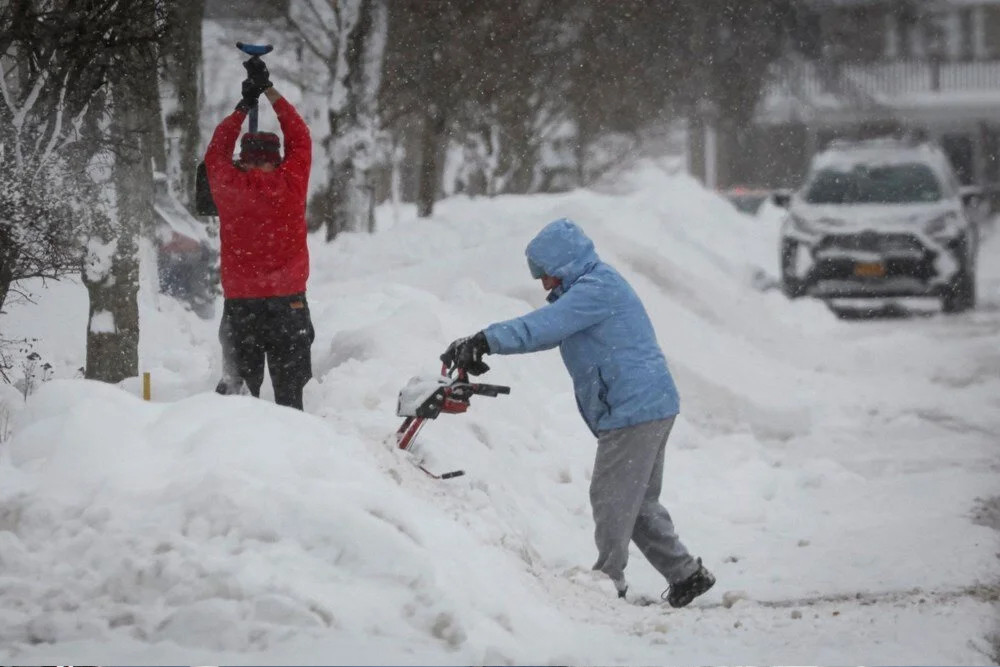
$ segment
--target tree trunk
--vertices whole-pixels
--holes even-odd
[[[158,98],[142,95],[142,81],[155,80],[156,63],[154,58],[137,58],[130,63],[133,69],[123,74],[122,80],[111,86],[113,104],[107,106],[113,117],[110,132],[114,148],[110,180],[103,184],[106,199],[109,221],[107,238],[102,240],[110,251],[110,262],[105,266],[90,264],[84,272],[84,281],[90,297],[87,342],[86,378],[114,383],[138,375],[139,317],[137,296],[139,289],[138,237],[140,229],[152,227],[153,179],[150,157],[154,154],[152,124],[160,118]]]
[[[205,0],[175,0],[171,5],[169,14],[170,36],[164,46],[164,78],[171,94],[164,103],[164,117],[167,157],[165,169],[172,190],[184,204],[190,206],[194,200],[196,169],[202,157],[199,152],[200,140],[199,113],[203,90],[202,61],[202,21],[205,9]]]
[[[90,306],[87,336],[85,377],[115,384],[126,378],[138,376],[138,345],[139,337],[137,296],[138,290],[138,266],[135,240],[120,237],[115,253],[111,284],[85,281],[90,298]],[[118,280],[126,281],[119,285]]]
[[[12,229],[9,223],[0,223],[0,314],[3,314],[3,308],[13,280],[14,265],[18,255],[17,246],[11,235]]]
[[[445,125],[445,114],[432,103],[427,105],[421,136],[421,151],[418,190],[417,197],[418,217],[428,217],[432,215],[439,186],[439,153],[443,138]]]
[[[376,159],[375,130],[377,123],[377,101],[386,41],[388,7],[385,0],[360,0],[356,22],[346,26],[340,37],[340,49],[344,59],[338,59],[340,69],[334,90],[342,88],[342,104],[330,112],[331,133],[329,206],[326,239],[331,240],[342,231],[374,232],[374,185],[372,181],[372,170]]]
[[[600,133],[600,126],[598,121],[594,119],[585,111],[577,110],[575,123],[576,133],[574,147],[574,154],[576,170],[576,180],[579,185],[584,186],[590,185],[590,179],[592,175],[589,170],[590,164],[588,154],[591,143],[597,139]]]

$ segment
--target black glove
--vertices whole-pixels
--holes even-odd
[[[253,56],[243,63],[247,71],[247,80],[259,89],[258,96],[272,86],[269,76],[269,72],[265,63],[258,56]]]
[[[252,83],[249,79],[245,79],[242,83],[242,91],[241,89],[242,98],[236,106],[236,109],[248,114],[250,110],[257,107],[259,96],[262,92],[256,84]]]
[[[272,86],[269,77],[269,72],[265,63],[256,55],[243,62],[248,75],[242,84],[242,98],[235,108],[246,113],[256,107],[259,96]]]
[[[463,369],[471,375],[480,375],[488,371],[489,367],[482,359],[483,355],[490,353],[489,345],[484,333],[481,331],[472,336],[458,339],[452,342],[439,358],[449,371],[454,368]]]

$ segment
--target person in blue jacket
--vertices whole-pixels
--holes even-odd
[[[598,557],[594,569],[606,573],[613,581],[619,596],[624,598],[628,587],[624,576],[630,539],[669,583],[662,596],[672,607],[683,607],[712,587],[716,578],[689,553],[677,535],[670,514],[659,502],[663,472],[665,446],[679,409],[679,395],[645,308],[631,286],[613,267],[599,259],[592,242],[577,224],[565,218],[547,224],[528,245],[525,252],[532,277],[542,281],[548,304],[521,317],[496,323],[475,334],[452,342],[440,359],[449,367],[462,367],[475,376],[488,370],[482,355],[529,353],[558,347],[571,378],[579,411],[598,442],[590,492]]]

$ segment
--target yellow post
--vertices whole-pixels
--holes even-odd
[[[143,372],[143,384],[142,389],[143,395],[143,399],[147,401],[151,400],[151,376],[150,372]]]

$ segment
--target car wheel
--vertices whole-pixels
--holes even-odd
[[[951,314],[964,312],[975,308],[976,300],[975,278],[966,268],[959,273],[948,287],[942,298],[942,308],[943,312]]]
[[[781,246],[780,260],[781,268],[781,285],[782,291],[787,298],[794,299],[802,296],[805,292],[805,284],[794,275],[794,265],[798,244],[794,241],[783,239]]]

